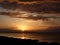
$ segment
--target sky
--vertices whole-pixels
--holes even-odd
[[[19,2],[20,1],[24,2],[28,2],[29,1],[29,2],[34,1],[58,1],[60,0],[6,0],[12,2],[14,1]],[[4,1],[5,0],[0,0],[0,1]]]
[[[10,28],[9,29],[11,28],[12,29],[12,28],[17,30],[27,30],[28,31],[28,30],[34,31],[34,30],[37,31],[37,30],[45,30],[48,29],[49,27],[58,27],[59,26],[60,27],[60,11],[59,11],[60,7],[55,8],[56,6],[55,7],[53,6],[53,7],[52,6],[48,8],[48,7],[50,4],[48,6],[47,5],[44,5],[45,2],[43,2],[43,4],[40,5],[44,7],[44,6],[47,6],[48,9],[48,13],[45,13],[43,9],[46,9],[44,8],[41,10],[41,8],[38,9],[38,7],[35,6],[37,4],[38,5],[38,3],[36,2],[37,0],[34,0],[33,2],[26,2],[23,0],[24,2],[23,2],[20,0],[20,1],[17,1],[17,0],[9,0],[10,2],[17,1],[18,3],[17,5],[19,4],[23,4],[23,5],[21,5],[21,7],[13,10],[13,9],[6,9],[6,8],[3,8],[3,6],[0,6],[0,29]],[[29,8],[30,5],[34,6],[32,8]],[[36,7],[37,9],[36,10],[34,9]],[[3,15],[1,14],[2,11]],[[44,1],[47,1],[47,0],[44,0]],[[12,7],[12,8],[15,8],[15,7]],[[7,15],[5,13],[8,13]],[[39,3],[40,4],[41,2]],[[11,14],[14,13],[14,14]],[[27,5],[27,4],[29,4]],[[52,7],[52,9],[51,8]],[[6,12],[4,13],[4,12]],[[16,14],[16,13],[18,13]],[[27,0],[26,0],[27,1]],[[50,0],[49,0],[50,1]],[[43,11],[42,10],[43,10]],[[40,12],[41,11],[41,12]],[[55,11],[56,11],[56,12]],[[9,13],[8,12],[9,12]],[[51,13],[52,12],[52,13]],[[58,12],[59,12],[59,13]],[[46,18],[45,18],[46,17]],[[56,18],[55,17],[56,17]],[[41,18],[41,19],[40,19]]]

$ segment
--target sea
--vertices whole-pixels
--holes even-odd
[[[3,36],[15,38],[25,39],[38,40],[40,42],[59,42],[60,44],[60,33],[55,33],[57,34],[53,33],[52,34],[50,33],[47,34],[43,33],[44,34],[40,33],[0,33],[0,36]]]

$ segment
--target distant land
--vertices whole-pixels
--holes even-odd
[[[41,33],[46,32],[60,32],[60,27],[50,27],[44,30],[40,30],[32,31],[28,30],[30,31],[23,31],[19,30],[7,29],[0,29],[0,33],[23,33],[21,32],[26,33],[39,33],[43,32]]]

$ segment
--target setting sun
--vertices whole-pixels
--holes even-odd
[[[22,29],[22,31],[25,31],[25,29]]]
[[[25,31],[29,28],[26,26],[20,26],[19,25],[18,30]]]

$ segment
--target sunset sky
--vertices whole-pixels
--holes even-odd
[[[50,1],[48,2],[53,1],[60,1],[58,0],[8,0],[6,1],[13,2],[13,1],[20,2],[27,2],[38,1]],[[0,0],[0,2],[4,1],[5,0]]]
[[[25,0],[23,0],[23,2],[22,1],[18,1],[18,0],[9,0],[9,2],[14,2],[15,1],[17,2],[17,6],[18,4],[24,4],[20,6],[20,8],[17,8],[15,10],[12,10],[12,9],[6,9],[6,8],[3,8],[3,6],[0,5],[0,13],[3,12],[7,13],[7,12],[10,12],[10,13],[18,13],[15,15],[15,14],[9,14],[7,15],[3,13],[3,15],[2,14],[0,14],[0,28],[2,29],[2,28],[4,29],[4,28],[13,28],[13,29],[17,29],[17,30],[43,30],[49,28],[49,27],[56,27],[56,26],[60,26],[60,18],[48,18],[48,19],[44,19],[42,18],[42,19],[37,19],[37,20],[34,18],[33,19],[25,19],[25,18],[20,18],[20,17],[28,17],[31,18],[31,17],[28,16],[31,16],[32,15],[33,17],[37,17],[38,18],[37,16],[43,16],[43,17],[60,17],[60,10],[59,9],[60,9],[60,6],[58,7],[55,6],[55,9],[53,5],[53,9],[50,10],[50,7],[52,7],[51,5],[48,9],[48,12],[50,12],[50,13],[46,13],[44,12],[45,10],[43,10],[42,12],[40,12],[41,10],[40,8],[39,9],[35,6],[35,3],[36,5],[40,4],[41,2],[40,3],[36,2],[37,0],[34,0],[32,2],[30,2],[26,0],[27,2],[25,2]],[[50,0],[45,0],[43,1],[43,4],[41,4],[42,5],[44,6],[44,3],[45,3],[44,1],[50,1]],[[33,7],[32,8],[29,8],[29,5],[33,5]],[[15,7],[12,7],[12,8],[15,8]],[[29,9],[26,8],[28,7]],[[37,9],[34,8],[36,7]],[[2,0],[0,0],[1,2]],[[52,2],[53,0],[51,0]],[[48,7],[50,4],[48,6],[46,5]],[[7,5],[7,6],[10,7]],[[29,4],[27,5],[27,4]],[[36,10],[38,10],[36,11]],[[53,10],[51,11],[51,10]],[[57,11],[55,12],[55,11]],[[39,0],[38,0],[39,1]],[[60,3],[60,2],[59,2]],[[38,6],[39,7],[39,6]],[[25,7],[25,8],[24,7]],[[59,12],[59,13],[58,12]],[[19,14],[18,14],[19,13]]]

